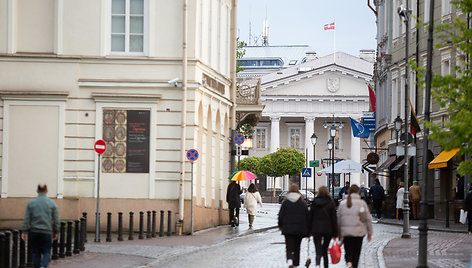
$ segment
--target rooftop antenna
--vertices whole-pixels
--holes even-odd
[[[251,27],[251,21],[249,21],[249,37],[248,41],[249,39],[248,43],[250,43],[247,45],[251,46],[252,41],[251,43],[252,38]]]
[[[269,28],[267,16],[267,5],[266,7],[266,16],[263,22],[263,26],[262,41],[262,45],[264,46],[268,46],[269,44]]]

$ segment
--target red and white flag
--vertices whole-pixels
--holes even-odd
[[[335,29],[335,23],[333,22],[334,23],[326,24],[324,26],[324,30],[328,30]]]

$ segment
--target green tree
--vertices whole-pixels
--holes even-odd
[[[448,112],[449,119],[444,122],[433,123],[431,122],[424,122],[431,130],[430,138],[437,141],[446,151],[455,148],[461,148],[457,155],[472,154],[472,73],[470,63],[462,59],[458,58],[456,67],[450,75],[444,75],[434,74],[431,85],[433,98],[437,101],[441,108]],[[451,24],[441,24],[436,30],[440,39],[438,47],[452,46],[452,50],[457,54],[472,55],[472,43],[468,41],[472,39],[472,28],[467,27],[467,22],[462,20],[458,17]],[[464,14],[470,14],[472,11],[472,0],[454,1],[458,11],[459,9]],[[458,172],[462,175],[472,172],[472,160],[461,161],[458,168]]]
[[[276,176],[291,175],[295,175],[301,173],[302,168],[305,166],[305,155],[297,150],[290,148],[281,148],[274,152],[271,158],[273,165],[274,173]]]
[[[240,170],[246,170],[251,171],[251,169],[254,174],[259,174],[259,167],[258,167],[260,160],[260,158],[258,157],[252,156],[254,157],[247,157],[241,160],[240,163]]]
[[[237,45],[236,58],[238,59],[242,59],[240,58],[244,57],[245,53],[246,52],[244,48],[245,44],[243,41],[239,41],[239,38],[237,38]],[[237,62],[236,69],[236,73],[241,71],[244,70],[244,69],[239,62]]]
[[[273,153],[270,153],[260,158],[258,166],[258,171],[262,174],[264,174],[268,176],[274,176],[271,174],[274,174],[275,176],[274,170],[274,166],[272,160]],[[278,176],[283,176],[281,175],[280,175]]]

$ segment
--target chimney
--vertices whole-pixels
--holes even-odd
[[[306,62],[307,62],[317,59],[318,57],[317,58],[317,53],[314,51],[309,51],[307,52],[306,53]]]

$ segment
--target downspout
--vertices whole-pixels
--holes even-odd
[[[367,0],[367,4],[370,9],[372,10],[376,17],[377,17],[377,12],[370,4],[370,0]]]
[[[230,67],[230,78],[231,80],[230,97],[233,106],[231,107],[229,121],[230,119],[231,139],[229,147],[229,155],[231,160],[229,170],[232,172],[234,169],[234,158],[231,152],[233,149],[233,142],[231,142],[235,132],[236,126],[236,61],[237,39],[237,0],[232,0],[231,3],[232,7],[231,11],[230,34]]]
[[[179,229],[175,231],[180,235],[182,234],[184,217],[184,207],[185,203],[184,194],[185,173],[186,155],[186,131],[187,109],[187,67],[188,63],[187,60],[187,40],[188,30],[187,26],[188,12],[188,0],[184,0],[183,5],[183,25],[182,48],[183,67],[182,71],[183,75],[182,84],[182,107],[181,130],[181,174],[179,188],[179,212],[177,225]]]
[[[416,70],[415,72],[415,114],[418,115],[418,96],[419,86],[418,77],[418,73]],[[413,178],[417,180],[418,180],[418,158],[417,156],[418,154],[413,157]],[[420,30],[416,28],[416,51],[415,60],[418,65],[419,65],[419,34]],[[418,26],[419,24],[419,15],[420,5],[419,0],[416,0],[416,20]],[[414,137],[414,141],[415,147],[418,143],[417,142],[417,134],[415,134]],[[416,146],[416,150],[418,151],[418,149]]]

